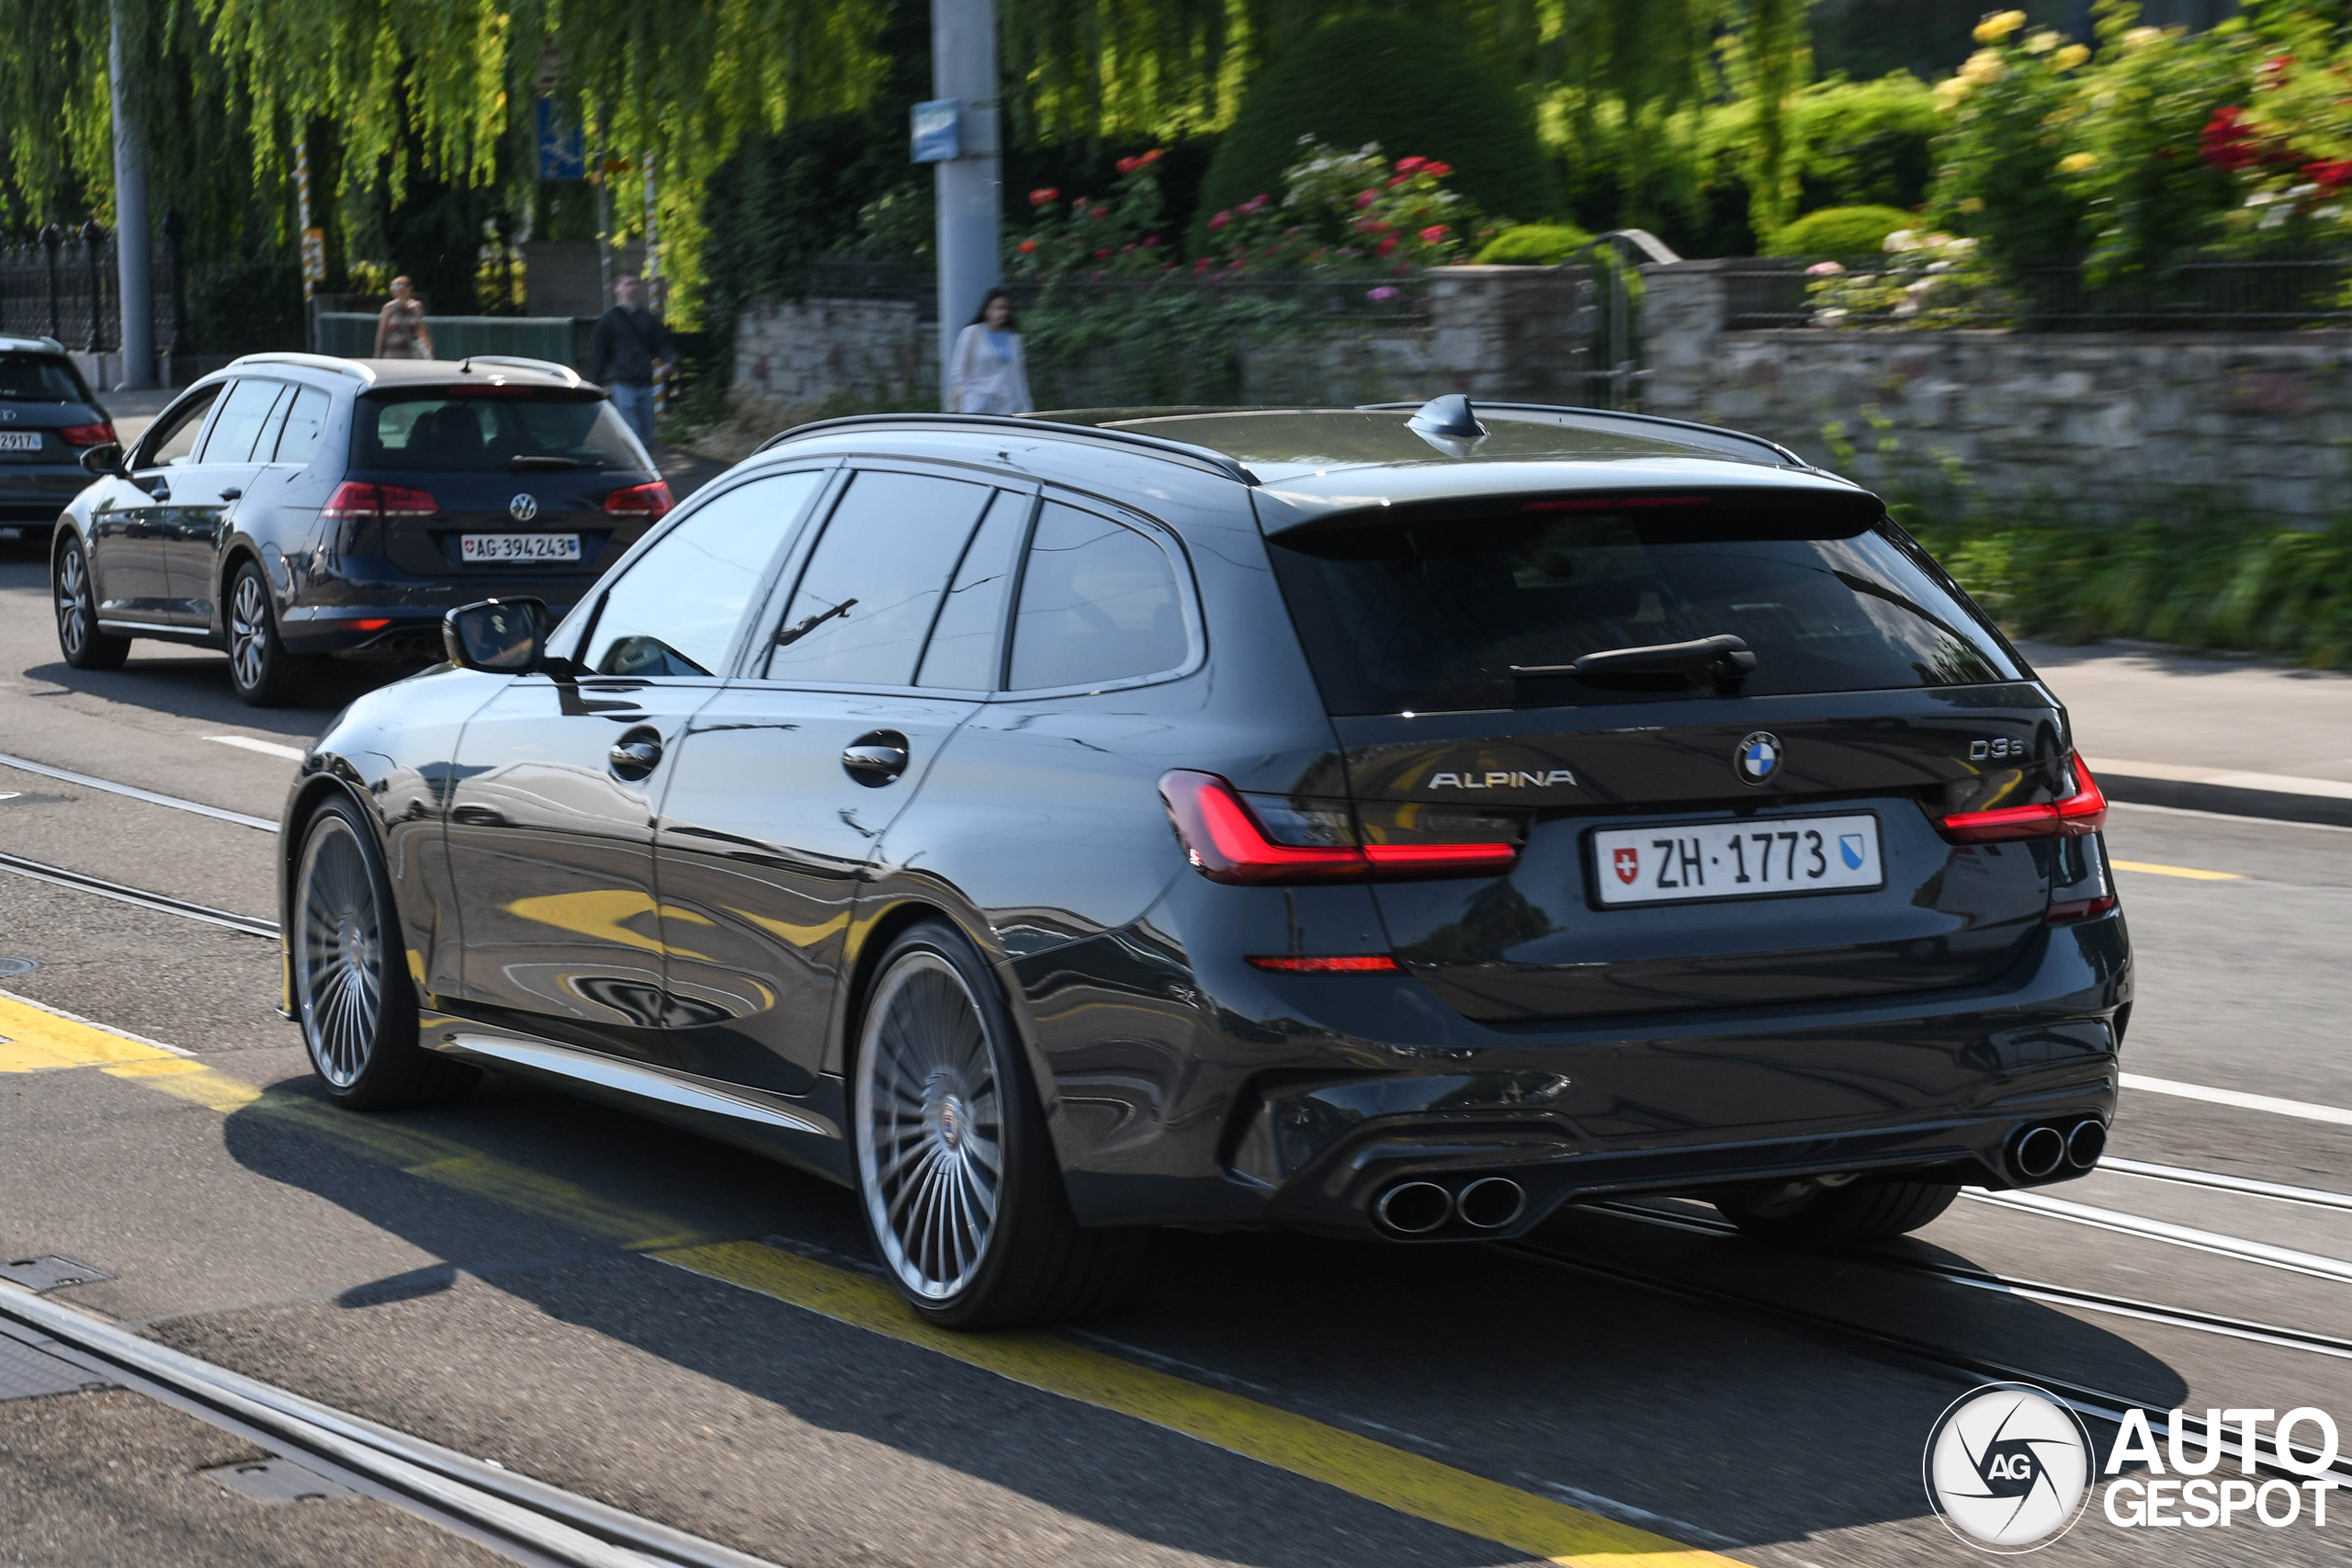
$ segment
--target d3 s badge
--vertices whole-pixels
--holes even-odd
[[[1613,850],[1614,871],[1621,883],[1631,886],[1636,882],[1639,874],[1639,857],[1637,848],[1625,847]]]

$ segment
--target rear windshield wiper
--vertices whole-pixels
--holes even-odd
[[[593,469],[601,469],[604,466],[602,459],[579,457],[559,455],[516,455],[508,459],[507,466],[510,471]]]
[[[1601,681],[1623,676],[1680,674],[1695,680],[1710,676],[1721,686],[1734,685],[1758,666],[1758,659],[1743,638],[1731,633],[1674,643],[1603,650],[1587,654],[1568,664],[1509,667],[1514,679],[1577,678]]]

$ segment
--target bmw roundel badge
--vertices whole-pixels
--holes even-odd
[[[1769,732],[1758,731],[1746,736],[1736,748],[1734,758],[1735,770],[1743,783],[1751,785],[1762,785],[1773,778],[1781,762],[1781,744],[1778,737]]]

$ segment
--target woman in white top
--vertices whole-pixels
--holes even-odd
[[[951,358],[949,412],[1015,414],[1032,412],[1033,404],[1025,376],[1022,341],[1013,318],[1009,292],[1001,288],[989,289],[972,322],[959,333]]]

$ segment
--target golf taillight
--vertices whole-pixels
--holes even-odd
[[[1160,794],[1192,864],[1212,881],[1239,884],[1278,884],[1490,874],[1507,870],[1515,861],[1519,847],[1512,842],[1288,844],[1270,838],[1256,815],[1225,779],[1209,773],[1177,769],[1160,779]]]
[[[1944,838],[1955,843],[1980,843],[2084,835],[2095,832],[2103,825],[2108,801],[2077,751],[2069,758],[2074,780],[2073,793],[2054,802],[1951,815],[1939,820],[1938,829]]]
[[[440,510],[435,499],[429,491],[410,487],[346,481],[341,484],[321,509],[322,518],[335,519],[433,516]]]
[[[117,434],[110,423],[102,422],[95,423],[71,425],[61,428],[58,433],[65,442],[78,447],[87,447],[117,442]]]
[[[650,483],[622,488],[610,492],[603,502],[603,509],[608,515],[658,518],[666,513],[674,504],[666,483],[662,480]]]

